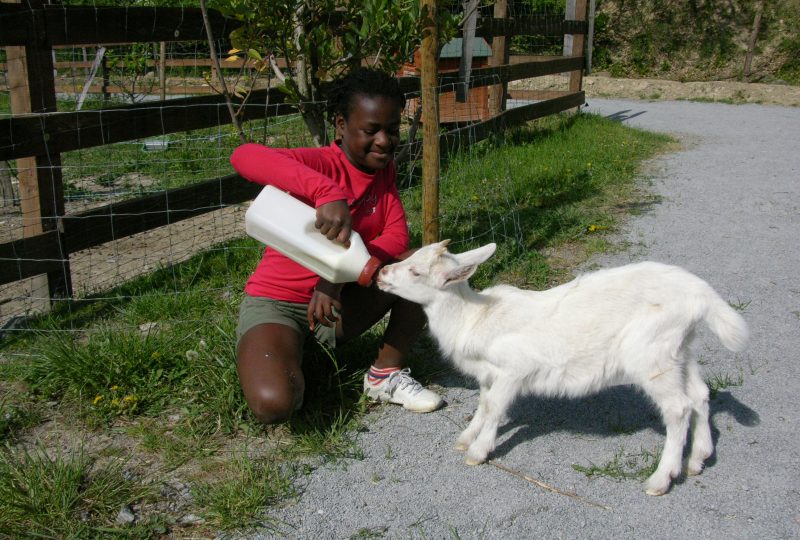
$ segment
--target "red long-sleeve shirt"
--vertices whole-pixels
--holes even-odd
[[[393,161],[384,169],[371,174],[361,171],[351,164],[335,141],[329,147],[315,148],[277,149],[251,143],[240,146],[232,154],[230,160],[236,171],[247,180],[264,185],[269,184],[286,191],[315,208],[336,200],[346,200],[353,218],[353,229],[360,234],[370,254],[386,262],[407,250],[408,244],[408,231],[405,213],[395,184],[396,170]],[[244,290],[251,296],[269,297],[278,300],[302,303],[308,303],[320,277],[276,251],[267,247],[258,266],[247,282]]]

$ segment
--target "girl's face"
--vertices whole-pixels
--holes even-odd
[[[364,94],[355,94],[351,99],[349,117],[345,119],[340,113],[335,120],[337,133],[341,138],[341,148],[350,162],[360,170],[370,173],[383,169],[392,161],[394,152],[400,141],[399,133],[401,114],[400,105],[393,99],[383,96],[368,96]]]

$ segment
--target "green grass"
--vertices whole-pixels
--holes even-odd
[[[473,282],[480,288],[494,281],[509,281],[538,289],[554,281],[554,272],[541,250],[578,242],[588,247],[598,234],[614,228],[619,213],[632,206],[635,187],[633,180],[642,160],[671,145],[670,137],[636,130],[594,115],[581,115],[576,117],[556,117],[539,122],[536,128],[515,130],[495,139],[483,142],[449,161],[443,173],[440,188],[441,238],[451,238],[453,250],[462,250],[493,241],[498,243],[497,253],[479,269]],[[415,240],[419,242],[421,227],[421,190],[415,188],[404,195]]]
[[[660,457],[660,451],[641,449],[639,453],[628,454],[621,448],[605,465],[596,465],[592,463],[587,466],[573,464],[571,468],[589,477],[601,476],[620,481],[625,480],[637,480],[642,481],[649,477],[657,468]]]
[[[741,369],[735,374],[726,372],[722,373],[713,373],[705,381],[709,389],[709,394],[711,399],[716,399],[720,391],[733,387],[739,387],[743,385],[744,381],[744,376]]]
[[[0,399],[0,444],[9,441],[14,441],[19,434],[32,427],[39,425],[44,417],[41,404],[32,400],[26,392],[12,392],[11,388],[0,387],[4,394]]]
[[[228,125],[149,138],[163,142],[168,146],[161,150],[146,150],[145,140],[136,140],[62,153],[65,197],[75,200],[89,200],[106,198],[112,191],[130,197],[140,194],[178,187],[234,173],[228,161],[230,154],[241,143],[233,126]],[[248,126],[248,136],[255,140],[269,140],[273,145],[282,146],[286,143],[295,146],[308,141],[304,135],[304,126],[298,115],[269,120],[252,122]]]
[[[154,496],[153,487],[126,478],[123,472],[123,464],[117,461],[100,465],[80,450],[72,454],[58,454],[51,456],[41,448],[30,450],[5,448],[0,450],[0,531],[13,537],[82,538],[99,538],[112,531],[129,538],[148,537],[157,525],[153,520],[133,526],[120,527],[115,525],[115,518],[121,507]]]
[[[224,530],[229,530],[259,526],[274,530],[279,524],[264,514],[264,509],[272,505],[296,496],[297,493],[293,485],[294,471],[288,470],[284,464],[268,459],[254,459],[245,455],[238,455],[224,464],[225,471],[222,479],[198,483],[193,490],[194,497],[209,524]]]
[[[58,304],[50,315],[29,322],[32,331],[2,341],[0,354],[13,360],[0,361],[0,380],[5,388],[20,387],[11,400],[0,402],[0,410],[10,412],[0,432],[4,440],[24,446],[30,429],[44,420],[61,427],[122,440],[123,457],[153,464],[141,471],[141,478],[158,477],[171,470],[192,487],[195,497],[192,510],[205,523],[183,526],[183,532],[213,535],[212,529],[241,530],[270,521],[264,509],[294,496],[293,479],[324,462],[362,457],[354,438],[371,406],[361,394],[361,379],[381,341],[382,325],[334,352],[310,343],[305,353],[306,393],[303,408],[286,425],[264,428],[252,419],[241,394],[234,362],[236,316],[244,281],[260,259],[261,245],[247,238],[212,247],[187,261],[138,278],[95,296]],[[644,160],[672,146],[670,138],[638,131],[596,116],[556,117],[478,144],[444,163],[441,184],[441,230],[458,252],[493,240],[499,250],[472,280],[478,288],[500,281],[542,289],[569,278],[569,270],[593,253],[612,248],[604,235],[615,230],[621,217],[639,209],[647,198],[637,191],[635,179]],[[450,367],[440,362],[431,339],[422,339],[409,361],[416,377],[428,383]],[[421,187],[413,183],[402,190],[414,242],[420,242]],[[44,475],[55,464],[9,452],[5,458],[30,474]],[[168,526],[173,517],[133,491],[155,528]],[[84,533],[69,519],[50,526],[62,536]],[[130,531],[104,517],[96,521],[108,530],[125,536]]]
[[[145,194],[182,186],[234,173],[228,161],[230,154],[241,143],[235,129],[228,124],[217,127],[156,136],[143,140],[134,140],[61,153],[65,199],[75,201],[90,201],[105,200],[113,195],[129,198]],[[299,114],[282,117],[248,122],[246,130],[247,139],[258,142],[267,142],[275,146],[297,146],[311,143]],[[84,103],[83,110],[93,110],[101,107],[124,106],[125,102],[90,99]],[[0,92],[0,114],[10,114],[9,95]],[[75,110],[76,101],[63,99],[58,101],[58,110],[64,112]],[[150,140],[163,141],[167,146],[162,150],[147,150],[144,142]],[[16,165],[13,159],[10,163],[12,168]]]

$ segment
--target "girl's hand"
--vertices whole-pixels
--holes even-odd
[[[334,327],[338,321],[342,306],[340,299],[340,295],[343,284],[334,284],[321,279],[320,280],[309,303],[307,313],[309,328],[313,331],[318,323],[330,327]]]
[[[352,217],[348,206],[345,200],[336,200],[322,205],[316,209],[316,216],[315,227],[331,241],[335,241],[347,247],[351,244],[349,241],[352,229]]]

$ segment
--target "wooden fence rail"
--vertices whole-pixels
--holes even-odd
[[[101,244],[252,199],[260,188],[234,175],[120,202],[116,202],[88,211],[67,215],[52,212],[41,215],[44,232],[0,245],[0,285],[41,274],[69,274],[69,254]],[[221,96],[204,96],[145,103],[90,111],[68,112],[45,112],[0,119],[0,160],[20,159],[29,156],[46,156],[51,164],[63,152],[158,135],[223,125],[231,122]],[[17,4],[0,4],[0,46],[23,45],[30,51],[47,51],[48,58],[53,46],[102,43],[204,40],[205,34],[199,10],[174,8],[82,8],[45,6],[41,9],[23,9]],[[466,142],[475,142],[503,129],[537,118],[579,106],[584,103],[584,94],[578,87],[551,99],[504,112],[486,121],[446,132],[440,136],[442,153],[452,152]],[[580,51],[575,56],[542,58],[512,64],[472,70],[469,86],[473,88],[545,75],[580,71],[585,59]],[[479,23],[476,36],[508,36],[520,33],[554,35],[586,33],[586,22],[579,20],[557,20],[529,17],[521,20],[489,19]],[[242,111],[242,120],[285,115],[297,112],[295,106],[285,103],[283,94],[273,89],[255,91]],[[212,13],[213,35],[225,35],[238,24]],[[420,77],[403,77],[399,81],[404,92],[419,92]],[[439,85],[456,85],[458,76],[444,74],[439,77]],[[411,155],[416,155],[420,144],[412,142]]]

